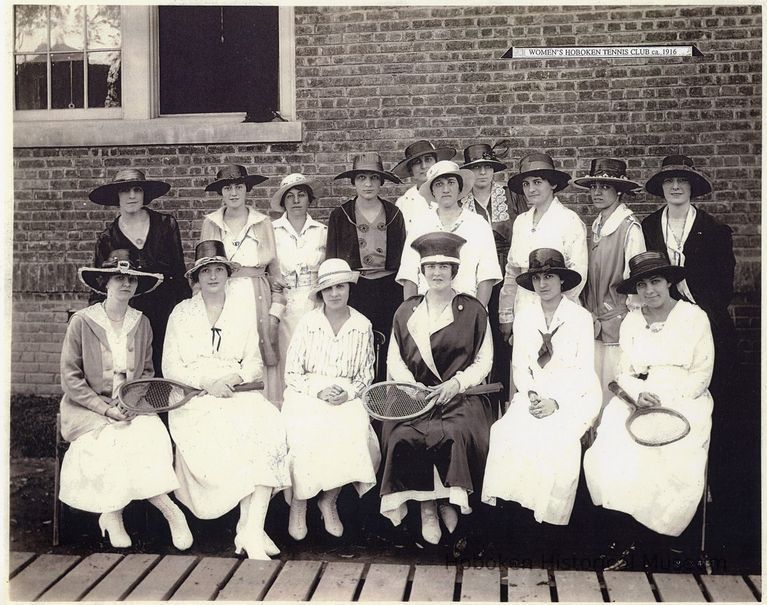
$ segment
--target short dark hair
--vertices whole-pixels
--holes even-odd
[[[283,193],[280,200],[280,205],[284,210],[285,206],[285,197],[290,190],[297,189],[306,192],[308,196],[310,206],[316,198],[312,189],[309,185],[304,184],[300,184],[290,188]]]
[[[440,178],[451,176],[455,177],[458,183],[459,187],[459,193],[463,188],[463,179],[460,174],[450,173],[446,173],[448,174],[441,175],[432,181],[430,185],[430,191],[433,196],[433,188],[434,182]]]
[[[453,262],[443,261],[438,263],[434,262],[423,263],[420,265],[421,269],[421,273],[425,273],[425,266],[431,264],[449,264],[451,268],[451,278],[454,279],[458,273],[459,267],[459,262]]]

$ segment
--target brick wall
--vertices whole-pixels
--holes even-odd
[[[732,227],[737,258],[735,317],[741,341],[741,362],[759,364],[760,347],[761,11],[760,6],[592,7],[403,7],[380,8],[296,7],[297,117],[303,122],[304,140],[301,144],[158,146],[103,148],[15,149],[12,389],[40,393],[58,393],[58,354],[68,308],[84,306],[86,293],[76,280],[75,267],[91,262],[94,237],[117,212],[88,202],[87,192],[112,177],[119,167],[134,166],[173,184],[170,194],[152,204],[157,210],[173,212],[179,220],[190,260],[204,214],[218,207],[218,198],[202,191],[220,165],[231,160],[276,177],[250,195],[261,210],[283,174],[296,171],[317,176],[323,184],[320,206],[312,211],[321,220],[352,192],[347,182],[332,182],[333,175],[347,168],[355,152],[379,150],[388,166],[399,160],[406,144],[424,137],[462,149],[471,142],[510,138],[513,143],[511,170],[497,177],[504,180],[517,169],[519,157],[533,150],[547,150],[565,171],[582,175],[594,156],[618,156],[628,161],[631,176],[643,182],[658,168],[664,155],[680,152],[690,155],[714,183],[714,192],[698,203]],[[500,60],[509,46],[665,44],[695,43],[705,56],[690,58],[598,60]],[[587,194],[568,190],[560,197],[589,222],[594,219]],[[661,200],[641,194],[630,204],[641,217],[659,207]],[[386,185],[384,195],[392,200],[408,187]]]

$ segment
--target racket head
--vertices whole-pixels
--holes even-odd
[[[656,447],[670,444],[680,440],[690,432],[690,422],[680,413],[672,409],[659,407],[637,409],[626,421],[626,428],[633,439],[639,444],[650,447]]]
[[[429,411],[435,404],[435,398],[428,399],[431,390],[409,383],[390,381],[386,381],[370,385],[360,394],[363,405],[370,416],[379,420],[403,421],[417,417]]]
[[[155,378],[146,378],[127,381],[118,388],[117,395],[120,409],[136,415],[145,415],[163,412],[178,408],[184,405],[202,391],[169,379]]]

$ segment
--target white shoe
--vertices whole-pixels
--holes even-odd
[[[235,535],[235,553],[240,554],[245,551],[248,559],[262,560],[269,561],[271,559],[267,551],[267,540],[264,532],[261,532],[261,537],[249,536],[242,534]],[[273,543],[270,544],[276,548]]]
[[[337,511],[336,502],[338,495],[338,490],[333,492],[324,492],[318,500],[318,507],[321,513],[322,518],[324,522],[325,530],[334,537],[342,537],[344,528]]]
[[[271,557],[279,555],[281,551],[280,550],[269,536],[268,536],[264,530],[263,535],[264,549],[266,554]]]
[[[421,503],[421,512],[422,534],[425,541],[435,545],[439,543],[441,538],[441,531],[437,517],[436,508],[433,501]]]
[[[115,548],[126,548],[131,546],[132,542],[124,527],[121,508],[121,510],[100,514],[98,522],[102,537],[108,533],[111,546]]]
[[[299,500],[294,497],[290,506],[289,523],[288,531],[290,536],[295,540],[299,541],[304,539],[308,532],[306,521],[306,500]]]
[[[447,530],[451,534],[455,531],[458,521],[458,514],[455,508],[449,504],[444,503],[439,505],[439,514]]]

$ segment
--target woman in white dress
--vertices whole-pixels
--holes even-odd
[[[642,407],[661,405],[679,412],[690,422],[691,432],[679,441],[659,447],[648,447],[635,443],[624,426],[631,411],[628,405],[618,398],[613,398],[604,411],[595,442],[584,456],[584,471],[591,498],[596,505],[630,515],[637,521],[622,529],[621,535],[653,541],[658,535],[679,536],[691,522],[703,495],[713,402],[708,387],[713,372],[714,348],[710,327],[705,312],[697,306],[671,297],[670,288],[684,278],[685,268],[669,264],[664,252],[649,251],[630,258],[630,277],[619,285],[619,292],[638,295],[643,308],[631,311],[621,325],[620,344],[623,354],[617,381]],[[608,519],[614,515],[604,515],[607,525],[613,525]],[[640,523],[654,532],[643,532]]]
[[[276,251],[275,238],[271,221],[266,215],[246,204],[246,196],[253,186],[266,181],[267,177],[249,174],[244,166],[232,164],[219,169],[215,180],[206,187],[206,191],[216,192],[221,196],[223,204],[219,209],[205,216],[201,230],[201,241],[218,240],[223,241],[227,258],[238,264],[238,268],[227,282],[227,291],[251,307],[242,317],[252,317],[258,328],[258,342],[263,369],[266,397],[279,408],[284,387],[279,363],[278,328],[285,307],[284,286]]]
[[[155,415],[134,417],[119,410],[115,396],[118,387],[127,380],[154,376],[152,361],[152,333],[148,319],[139,311],[127,305],[132,297],[151,292],[163,279],[162,275],[138,271],[131,265],[128,249],[119,249],[105,255],[101,268],[81,268],[78,275],[83,283],[107,299],[74,313],[67,328],[61,356],[61,376],[64,393],[60,406],[62,435],[71,444],[64,457],[61,470],[60,500],[74,508],[99,513],[99,526],[103,535],[108,532],[112,547],[130,547],[131,540],[123,525],[122,510],[133,500],[147,500],[161,511],[169,523],[173,544],[181,550],[191,547],[192,536],[183,513],[166,495],[179,486],[173,470],[173,457],[170,439],[160,419]]]
[[[515,343],[512,354],[513,378],[518,391],[514,396],[508,411],[491,429],[490,446],[482,496],[484,502],[494,505],[497,498],[517,502],[523,507],[533,511],[535,522],[556,525],[568,525],[573,507],[580,473],[581,438],[594,421],[601,404],[601,391],[594,367],[593,325],[590,313],[563,295],[580,284],[581,275],[567,267],[562,254],[556,250],[543,248],[531,251],[527,271],[516,276],[516,283],[526,290],[537,294],[538,302],[523,308],[514,319]]]
[[[359,395],[372,381],[374,360],[372,328],[370,321],[348,304],[350,286],[358,281],[359,272],[351,270],[347,262],[341,259],[329,259],[320,264],[317,284],[309,295],[322,298],[322,305],[306,314],[297,327],[288,350],[285,379],[287,384],[282,411],[287,429],[292,492],[288,532],[295,540],[302,540],[307,535],[306,514],[307,500],[319,494],[318,505],[327,533],[340,538],[344,530],[335,504],[342,486],[352,483],[360,497],[374,486],[380,457],[379,444]]]
[[[240,514],[235,541],[236,552],[246,551],[249,558],[265,560],[280,552],[262,529],[271,495],[289,486],[286,434],[279,411],[257,391],[233,392],[232,386],[262,379],[263,368],[259,352],[257,325],[253,322],[243,322],[243,314],[249,308],[241,299],[227,294],[226,282],[238,265],[226,258],[223,242],[213,240],[201,242],[196,248],[196,261],[186,276],[199,283],[199,292],[176,306],[169,319],[164,351],[163,368],[165,377],[206,391],[182,407],[169,412],[169,427],[176,446],[176,471],[180,484],[175,494],[199,519],[216,519],[240,504]]]
[[[316,199],[316,183],[299,173],[292,173],[283,179],[279,188],[271,198],[271,209],[275,212],[283,212],[282,216],[273,223],[277,254],[283,279],[286,285],[284,292],[286,305],[279,327],[279,360],[280,376],[284,377],[285,360],[292,335],[301,318],[319,304],[315,297],[310,298],[308,294],[316,284],[318,268],[325,257],[327,234],[327,227],[312,218],[307,211],[308,206]]]

